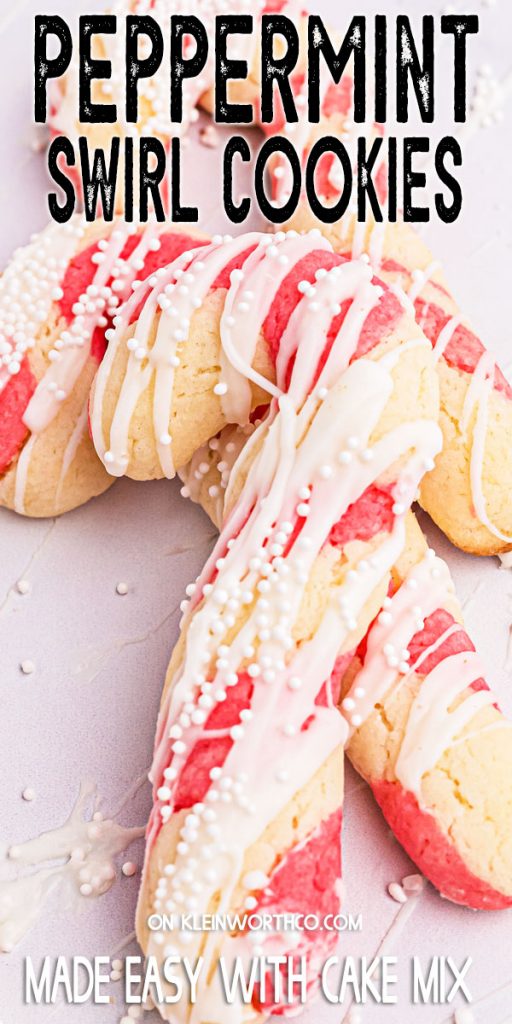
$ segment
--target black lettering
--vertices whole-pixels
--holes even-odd
[[[149,78],[156,73],[162,62],[164,50],[162,32],[160,27],[153,17],[146,15],[142,16],[128,15],[126,21],[126,120],[130,123],[136,123],[138,119],[138,82],[144,78]],[[139,36],[146,36],[151,41],[151,51],[148,56],[143,59],[139,57]]]
[[[181,143],[179,138],[173,138],[171,142],[171,215],[172,221],[176,223],[191,222],[196,223],[199,218],[198,209],[195,207],[182,206],[180,197],[181,189]],[[165,220],[165,215],[163,214],[158,219]],[[165,172],[165,153],[164,155],[164,174]]]
[[[250,211],[251,201],[248,197],[244,197],[237,205],[234,201],[233,196],[233,162],[235,155],[240,156],[243,162],[247,163],[251,162],[251,153],[249,145],[245,139],[239,136],[234,136],[228,141],[224,153],[224,172],[223,181],[224,207],[227,215],[232,223],[240,224],[245,221]]]
[[[72,182],[59,165],[60,156],[64,156],[68,167],[75,167],[76,159],[72,143],[66,137],[59,137],[53,140],[49,148],[48,159],[48,166],[51,177],[64,193],[65,201],[62,205],[55,193],[50,193],[48,199],[50,214],[55,221],[61,224],[68,222],[75,211],[76,199],[75,192]]]
[[[38,16],[35,19],[34,48],[34,80],[35,84],[34,101],[35,120],[39,123],[46,123],[46,88],[48,80],[60,77],[68,68],[72,59],[73,45],[71,32],[65,20],[57,15],[51,16]],[[60,51],[55,58],[49,59],[47,55],[47,39],[50,34],[56,36],[60,43]]]
[[[308,201],[313,213],[323,223],[334,223],[343,216],[348,207],[352,191],[353,175],[351,159],[344,144],[336,136],[325,136],[318,140],[313,146],[309,156],[306,168],[306,192]],[[315,186],[315,174],[318,163],[322,156],[327,153],[332,153],[341,163],[344,176],[344,185],[341,195],[334,205],[324,206],[317,194]]]
[[[296,27],[288,17],[278,14],[274,15],[262,15],[261,86],[261,121],[270,124],[274,121],[274,82],[277,86],[283,106],[285,119],[289,123],[296,123],[298,119],[293,93],[289,79],[297,63],[299,55],[299,39]],[[286,50],[283,56],[278,58],[274,53],[274,38],[277,34],[286,40]]]
[[[367,140],[361,136],[358,140],[358,220],[363,223],[366,219],[366,202],[368,198],[373,215],[376,222],[382,222],[383,217],[372,176],[376,161],[383,144],[383,137],[378,137],[373,143],[368,156],[366,152]]]
[[[375,22],[375,121],[378,123],[386,123],[387,117],[387,19],[386,15],[376,15]]]
[[[83,188],[85,216],[88,222],[95,221],[99,205],[101,214],[107,222],[112,222],[115,212],[115,202],[120,149],[120,141],[118,137],[112,138],[109,165],[107,170],[105,151],[101,149],[94,150],[91,170],[87,138],[82,135],[79,139],[79,147]]]
[[[397,220],[397,142],[396,138],[391,137],[388,142],[388,221],[394,224]]]
[[[132,223],[134,218],[134,187],[133,183],[134,171],[134,139],[128,136],[125,141],[125,153],[124,164],[125,186],[124,209],[124,215],[126,222]]]
[[[183,116],[183,81],[200,75],[205,66],[208,54],[208,40],[206,30],[200,19],[193,15],[184,16],[178,15],[171,15],[171,26],[170,62],[171,70],[171,101],[170,106],[171,120],[175,123],[181,123]],[[192,36],[196,44],[196,51],[191,57],[185,58],[183,52],[183,42],[184,36]]]
[[[248,72],[247,62],[243,60],[235,60],[227,58],[227,42],[229,35],[234,33],[251,34],[253,26],[253,17],[248,15],[217,16],[216,21],[216,62],[217,66],[215,92],[215,120],[219,123],[236,124],[249,124],[253,121],[254,113],[251,104],[230,103],[227,98],[227,80],[242,80],[247,78]]]
[[[358,124],[365,121],[366,99],[365,74],[366,64],[365,52],[366,38],[366,23],[364,17],[354,17],[338,52],[334,48],[321,17],[312,14],[308,20],[308,78],[309,100],[309,122],[318,123],[321,115],[320,104],[320,55],[322,54],[335,84],[339,83],[350,59],[353,55],[354,61],[354,119]]]
[[[432,123],[434,119],[434,19],[432,15],[424,15],[422,22],[422,56],[421,63],[416,47],[409,17],[400,15],[397,18],[397,121],[404,124],[408,120],[409,86],[409,76],[412,81],[422,121],[426,123]]]
[[[80,67],[79,82],[79,120],[83,123],[115,123],[117,119],[117,112],[115,104],[97,104],[92,102],[91,93],[91,81],[96,80],[107,80],[111,78],[112,70],[111,61],[92,58],[92,36],[99,33],[110,34],[115,34],[117,26],[117,17],[113,15],[96,15],[94,16],[82,16],[79,20]]]
[[[435,165],[440,181],[448,187],[453,198],[451,205],[447,205],[445,198],[442,194],[436,192],[435,203],[437,212],[441,220],[445,223],[453,223],[459,216],[462,206],[462,191],[459,183],[445,167],[445,157],[449,154],[453,159],[454,167],[462,167],[462,154],[460,144],[453,137],[445,137],[440,142],[437,148],[435,158]]]
[[[467,115],[466,111],[467,101],[467,35],[479,33],[479,19],[477,15],[444,15],[441,19],[441,32],[445,34],[453,34],[454,38],[454,118],[456,122],[465,122]]]
[[[267,140],[261,148],[256,161],[255,174],[255,189],[257,201],[265,218],[273,223],[283,223],[291,217],[296,210],[300,197],[302,177],[300,159],[290,139],[276,136]],[[291,165],[293,180],[291,192],[285,199],[284,205],[280,207],[274,206],[268,199],[265,188],[265,178],[267,162],[274,153],[278,153],[286,158]]]
[[[415,153],[429,153],[430,141],[424,138],[404,138],[404,179],[403,216],[406,223],[416,222],[427,223],[430,219],[430,211],[428,207],[413,206],[412,192],[416,188],[424,188],[426,184],[426,174],[422,172],[414,172],[412,166],[412,158]]]

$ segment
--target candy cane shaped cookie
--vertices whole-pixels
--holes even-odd
[[[319,899],[314,863],[322,860],[321,889],[331,908],[339,905],[339,830],[342,799],[339,748],[347,728],[336,708],[341,670],[386,597],[392,568],[405,544],[405,518],[421,475],[441,442],[436,422],[436,385],[430,348],[396,298],[376,281],[366,263],[341,261],[327,248],[313,249],[304,263],[303,239],[288,235],[273,241],[264,235],[241,248],[243,257],[234,268],[231,241],[203,249],[188,266],[185,298],[210,308],[206,282],[218,279],[220,253],[231,274],[212,322],[232,388],[235,373],[255,378],[251,356],[262,337],[273,352],[275,367],[271,411],[251,435],[231,484],[232,508],[212,556],[185,605],[181,637],[169,669],[161,708],[152,774],[155,802],[149,825],[146,862],[138,916],[138,934],[144,950],[161,961],[174,952],[204,957],[204,971],[195,1005],[160,1009],[174,1020],[239,1021],[285,1009],[285,996],[257,989],[251,1006],[227,1008],[218,984],[217,962],[248,961],[255,947],[246,929],[223,935],[149,930],[151,915],[185,910],[235,912],[248,908],[303,913]],[[333,936],[323,931],[291,937],[284,930],[257,937],[263,953],[306,957],[310,991],[316,988],[320,963],[332,947]],[[174,268],[145,299],[139,320],[148,312],[155,336],[172,330],[179,293]],[[251,392],[237,386],[238,412],[250,420]],[[187,339],[179,343],[180,358],[198,342],[193,323]],[[146,433],[153,436],[154,409],[148,408]],[[158,314],[158,292],[172,304]],[[123,345],[126,316],[121,315],[118,345]]]
[[[113,483],[95,454],[88,430],[88,404],[90,387],[105,350],[109,328],[121,302],[131,295],[134,282],[147,276],[182,251],[200,243],[201,238],[171,231],[161,233],[151,224],[143,230],[117,222],[110,226],[101,221],[88,226],[77,216],[68,226],[51,225],[14,254],[0,281],[0,503],[28,516],[48,516],[60,514],[105,491]]]
[[[477,909],[498,909],[512,906],[512,757],[510,740],[512,724],[501,714],[485,682],[485,671],[462,624],[462,616],[447,566],[430,551],[412,512],[407,522],[407,542],[393,569],[390,591],[384,609],[347,666],[342,661],[335,674],[344,673],[340,708],[347,720],[350,736],[348,752],[353,764],[368,781],[391,828],[412,859],[446,899]],[[180,474],[184,482],[182,493],[202,505],[219,528],[230,512],[231,490],[229,483],[255,427],[242,429],[229,427],[201,448]]]

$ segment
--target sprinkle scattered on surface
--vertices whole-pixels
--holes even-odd
[[[124,863],[122,867],[122,872],[125,877],[132,877],[136,874],[137,870],[137,865],[129,861]]]
[[[407,896],[402,887],[399,883],[393,882],[388,887],[388,892],[392,899],[399,903],[405,903],[407,900]]]

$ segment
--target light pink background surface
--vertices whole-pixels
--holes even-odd
[[[179,603],[186,583],[197,574],[212,543],[213,529],[199,510],[182,501],[177,483],[135,484],[124,480],[101,498],[59,520],[36,522],[0,511],[0,842],[22,841],[66,819],[83,778],[96,780],[107,811],[118,804],[136,777],[149,766],[162,679],[177,630]],[[512,111],[510,104],[503,124],[478,135],[465,149],[463,216],[449,229],[434,223],[423,232],[437,254],[441,254],[460,300],[505,366],[512,361],[509,337],[511,249],[510,174]],[[408,993],[410,957],[446,954],[461,962],[469,954],[476,960],[469,976],[475,1000],[474,1017],[480,1024],[512,1022],[511,914],[475,914],[448,905],[428,889],[391,952],[398,954],[401,979],[399,1008],[364,1007],[363,1024],[441,1024],[452,1019],[453,1007],[410,1007]],[[91,0],[63,0],[46,5],[30,0],[0,0],[0,81],[2,141],[0,145],[1,262],[47,220],[44,157],[31,149],[32,23],[34,14],[56,10],[71,18],[99,6]],[[5,1024],[112,1024],[123,1015],[119,985],[112,984],[115,1007],[25,1007],[22,1002],[22,961],[24,956],[109,954],[131,932],[138,881],[123,878],[107,896],[70,915],[53,903],[16,953],[0,961],[0,1023]],[[385,827],[364,785],[348,770],[344,848],[347,911],[364,914],[364,931],[344,939],[342,951],[371,956],[399,909],[386,893],[387,885],[410,871],[412,867]],[[499,570],[496,560],[478,561],[455,552],[428,523],[429,539],[449,562],[466,605],[467,624],[481,651],[503,705],[511,710],[510,673],[506,664],[512,608],[512,573]],[[509,72],[507,50],[512,14],[505,0],[490,9],[474,0],[471,9],[481,15],[481,34],[470,50],[470,82],[484,61],[500,75]],[[199,197],[205,231],[226,227],[220,208],[220,152],[194,144],[187,157],[190,199]],[[437,4],[359,1],[357,13],[440,13]],[[449,43],[440,43],[439,118],[450,132],[448,92],[443,83],[450,56]],[[320,1004],[301,1019],[306,1024],[340,1024],[345,1011]],[[355,9],[332,0],[317,0],[316,8],[341,27]],[[126,810],[125,823],[143,823],[150,805],[147,786]],[[11,587],[21,576],[31,580],[32,594],[21,598]],[[23,658],[36,662],[36,673],[25,678],[18,669]],[[25,785],[36,788],[37,801],[27,805],[20,796]],[[114,591],[119,580],[129,583],[129,595],[121,599]],[[130,853],[140,864],[142,846]]]

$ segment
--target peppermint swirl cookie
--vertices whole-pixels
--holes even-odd
[[[143,229],[118,222],[108,225],[101,220],[89,226],[77,216],[68,226],[51,225],[15,254],[0,280],[0,504],[29,516],[56,516],[105,491],[113,482],[96,455],[90,439],[88,420],[89,391],[106,348],[109,330],[122,302],[128,299],[135,284],[188,247],[198,244],[199,238],[169,231],[161,233],[152,224]]]
[[[341,676],[388,592],[392,568],[406,544],[406,515],[420,479],[439,446],[436,381],[430,347],[396,297],[375,279],[367,263],[341,261],[325,244],[304,254],[304,240],[292,234],[273,240],[265,236],[241,240],[236,262],[230,240],[199,251],[180,277],[171,266],[144,300],[138,314],[151,338],[169,338],[182,299],[209,316],[227,391],[208,399],[230,396],[240,420],[250,422],[254,396],[248,387],[238,388],[236,373],[274,393],[269,412],[253,431],[229,479],[229,513],[214,551],[198,581],[189,588],[180,640],[170,664],[161,707],[153,766],[154,806],[149,825],[146,862],[138,912],[138,935],[144,950],[161,962],[171,955],[204,956],[205,969],[194,1010],[199,1021],[225,1022],[226,1012],[217,966],[239,955],[245,963],[256,952],[306,958],[310,995],[317,989],[320,966],[337,938],[326,930],[291,937],[284,929],[258,936],[257,948],[245,928],[226,934],[151,931],[147,921],[153,913],[231,911],[305,912],[316,902],[320,915],[340,906],[341,757],[348,728],[337,710]],[[298,1007],[297,995],[289,1003],[265,981],[265,995],[258,991],[251,1006],[234,1006],[232,1019],[247,1020]],[[253,367],[255,352],[264,343],[272,356],[272,377],[265,384]],[[175,340],[180,358],[191,359],[198,338],[191,322],[186,340]],[[223,282],[221,313],[210,306],[211,282]],[[160,1007],[163,1017],[187,1020],[189,1006]],[[119,326],[118,347],[126,347],[126,315]],[[153,410],[145,421],[146,436],[155,439]],[[321,861],[319,898],[316,864]],[[140,393],[134,382],[130,397]]]
[[[462,623],[462,615],[448,568],[429,548],[412,512],[407,521],[407,543],[392,571],[392,582],[381,613],[350,660],[341,659],[330,682],[336,693],[342,676],[340,708],[349,726],[348,754],[357,770],[366,778],[391,828],[411,858],[445,898],[475,909],[501,909],[512,905],[512,804],[510,739],[512,724],[501,713],[485,681],[485,671]],[[182,493],[202,505],[219,528],[229,515],[230,477],[234,474],[255,426],[244,429],[229,427],[199,450],[180,474],[184,482]],[[368,504],[351,509],[353,522],[368,530],[373,517],[381,530],[391,510]]]
[[[353,216],[347,216],[335,225],[322,229],[338,252],[354,257],[366,252],[376,273],[389,283],[404,290],[412,304],[418,321],[432,345],[439,379],[441,408],[440,423],[443,433],[443,448],[436,460],[435,469],[424,478],[421,487],[421,504],[453,543],[469,553],[487,555],[508,551],[512,543],[512,514],[506,497],[512,477],[512,449],[508,441],[512,434],[512,389],[493,358],[459,309],[449,290],[440,265],[411,227],[404,224],[358,224]],[[300,230],[310,230],[315,221],[304,206],[293,219],[292,225]]]
[[[289,335],[305,308],[312,323],[319,317],[327,336],[324,359],[335,339],[358,314],[351,295],[338,302],[334,284],[347,262],[338,256],[317,230],[299,238],[294,231],[271,236],[252,233],[235,239],[218,237],[195,253],[189,251],[136,290],[119,315],[91,394],[90,419],[95,447],[109,473],[140,479],[170,477],[189,460],[194,451],[227,423],[249,424],[253,408],[286,391],[286,382],[279,386],[287,346],[296,344]],[[403,386],[403,416],[413,415],[418,391],[426,392],[429,379],[429,409],[437,403],[437,382],[429,376],[432,362],[423,336],[392,291],[384,288],[382,301],[370,312],[352,359],[365,354],[371,360],[379,358],[385,345],[396,377],[412,374],[411,387]],[[357,270],[372,279],[371,269],[362,263]]]
[[[428,548],[416,522],[410,517],[407,548],[396,563],[390,593],[344,679],[342,709],[350,728],[348,755],[359,772],[366,778],[387,820],[402,845],[422,871],[446,898],[474,909],[503,909],[512,905],[512,723],[503,716],[485,680],[485,668],[465,630],[448,567]]]

